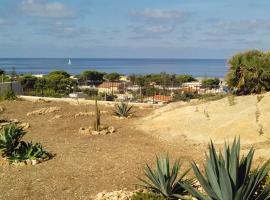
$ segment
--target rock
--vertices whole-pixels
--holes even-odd
[[[91,130],[88,128],[89,129],[81,127],[79,130],[79,134],[86,135],[87,135],[91,134]]]
[[[96,114],[93,112],[80,112],[76,114],[75,113],[75,118],[83,116],[93,116]]]
[[[100,111],[101,114],[108,114],[110,112],[106,111]]]
[[[17,119],[10,119],[9,121],[12,123],[19,123],[19,120]]]
[[[49,107],[47,108],[42,108],[38,110],[31,112],[27,113],[27,116],[36,115],[44,115],[50,113],[57,112],[55,111],[60,111],[60,107]]]
[[[4,112],[4,109],[1,105],[0,108],[0,112]]]
[[[105,130],[102,130],[98,133],[101,135],[107,135],[109,133],[108,129],[103,129]]]
[[[38,164],[40,162],[37,160],[31,160],[31,164],[34,165]]]
[[[116,191],[105,193],[107,192],[102,192],[96,195],[97,196],[93,199],[96,200],[130,200],[133,195],[136,193],[134,192],[132,192],[124,190],[118,190],[120,191]]]
[[[110,126],[109,128],[108,126],[108,131],[111,133],[113,133],[117,130],[112,126]]]
[[[63,115],[56,115],[50,120],[60,119],[62,116]]]
[[[101,133],[98,131],[91,131],[91,134],[94,135],[99,135]]]
[[[30,126],[30,124],[25,122],[21,123],[18,125],[24,130],[28,129]]]

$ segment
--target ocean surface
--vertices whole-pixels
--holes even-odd
[[[72,64],[68,65],[69,58],[0,58],[0,69],[4,70],[8,73],[14,69],[17,74],[23,74],[27,73],[34,74],[46,74],[54,70],[64,70],[72,74],[79,74],[83,71],[88,70],[96,70],[105,72],[109,73],[112,72],[116,72],[128,75],[133,74],[139,74],[158,73],[162,72],[180,74],[190,74],[196,77],[200,77],[204,76],[211,77],[224,77],[227,72],[226,59],[82,59],[76,58],[70,59]]]

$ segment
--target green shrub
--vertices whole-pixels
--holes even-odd
[[[22,137],[26,134],[25,133],[22,128],[20,128],[13,124],[5,126],[4,126],[0,134],[0,151],[2,156],[5,157],[11,156],[12,154],[18,146],[21,141]]]
[[[2,156],[5,157],[11,161],[19,161],[30,160],[45,159],[49,159],[53,156],[50,153],[43,149],[42,145],[38,143],[34,144],[31,141],[30,143],[22,141],[22,137],[26,134],[23,130],[24,129],[20,128],[13,124],[9,125],[4,126],[1,132],[0,137],[0,151]]]
[[[174,94],[174,101],[183,101],[188,102],[193,99],[197,99],[201,96],[197,93],[187,92],[183,93],[178,93]]]
[[[8,157],[9,160],[14,161],[16,160],[17,161],[32,160],[43,159],[43,160],[51,158],[52,156],[50,153],[43,149],[42,145],[38,143],[34,144],[32,142],[28,143],[28,142],[21,141],[20,144],[20,146],[13,152],[11,156]]]
[[[270,169],[269,165],[270,161],[268,161],[261,167],[256,169],[255,172],[251,173],[251,167],[253,159],[254,151],[252,147],[249,152],[246,156],[240,157],[240,138],[237,142],[235,138],[231,148],[225,142],[224,149],[224,154],[217,153],[213,144],[212,141],[209,145],[209,155],[206,155],[205,174],[204,176],[197,166],[195,162],[192,163],[192,167],[195,174],[206,194],[207,195],[203,194],[195,188],[187,184],[181,184],[187,190],[195,197],[200,200],[261,200],[270,199],[270,186],[264,187],[262,190],[260,186],[267,175]]]
[[[232,94],[228,94],[228,97],[227,95],[229,105],[232,106],[236,104],[235,100],[235,96]]]
[[[158,194],[152,193],[138,193],[134,194],[131,198],[131,200],[164,200],[166,199],[162,196]]]
[[[114,109],[114,114],[119,117],[125,117],[125,118],[129,117],[132,113],[131,113],[133,106],[130,106],[126,103],[122,102],[119,104],[117,104],[117,106],[115,110]]]
[[[193,180],[185,178],[186,174],[190,171],[189,170],[185,171],[180,177],[178,173],[179,173],[180,167],[181,167],[179,161],[175,161],[171,169],[170,164],[169,158],[168,156],[165,158],[156,158],[156,169],[151,169],[147,164],[144,170],[145,174],[147,178],[146,180],[142,179],[138,179],[141,181],[141,186],[152,192],[157,193],[161,195],[167,199],[172,199],[183,198],[184,195],[187,195],[187,190],[182,187],[182,183],[191,184],[192,186]]]
[[[6,90],[3,96],[3,99],[6,100],[10,101],[15,100],[17,99],[16,95],[14,91],[9,89],[10,90]]]

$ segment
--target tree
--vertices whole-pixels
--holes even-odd
[[[104,78],[105,73],[96,71],[92,71],[88,70],[86,71],[85,71],[80,75],[80,79],[84,81],[98,82],[102,82],[103,80],[103,76]]]
[[[5,71],[1,69],[0,70],[0,76],[4,75],[5,73]]]
[[[263,91],[270,91],[270,54],[256,50],[235,54],[228,62],[230,67],[226,78],[227,82],[229,88],[235,90],[237,94],[243,95],[247,94],[256,93],[260,93]]]
[[[37,81],[37,77],[35,77],[31,75],[24,75],[24,76],[19,78],[19,80],[21,84],[24,91],[29,91],[33,89],[34,89],[35,85]]]
[[[117,73],[110,73],[105,75],[105,79],[109,80],[110,81],[119,81],[121,74]]]
[[[203,79],[202,82],[202,87],[205,88],[214,89],[219,87],[220,81],[218,78],[209,78],[207,79]]]
[[[189,82],[196,81],[196,79],[191,75],[183,74],[185,75],[176,75],[176,79],[175,77],[177,83],[181,85],[184,83]]]

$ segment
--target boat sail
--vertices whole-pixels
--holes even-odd
[[[71,65],[72,64],[70,59],[69,58],[68,65]]]

